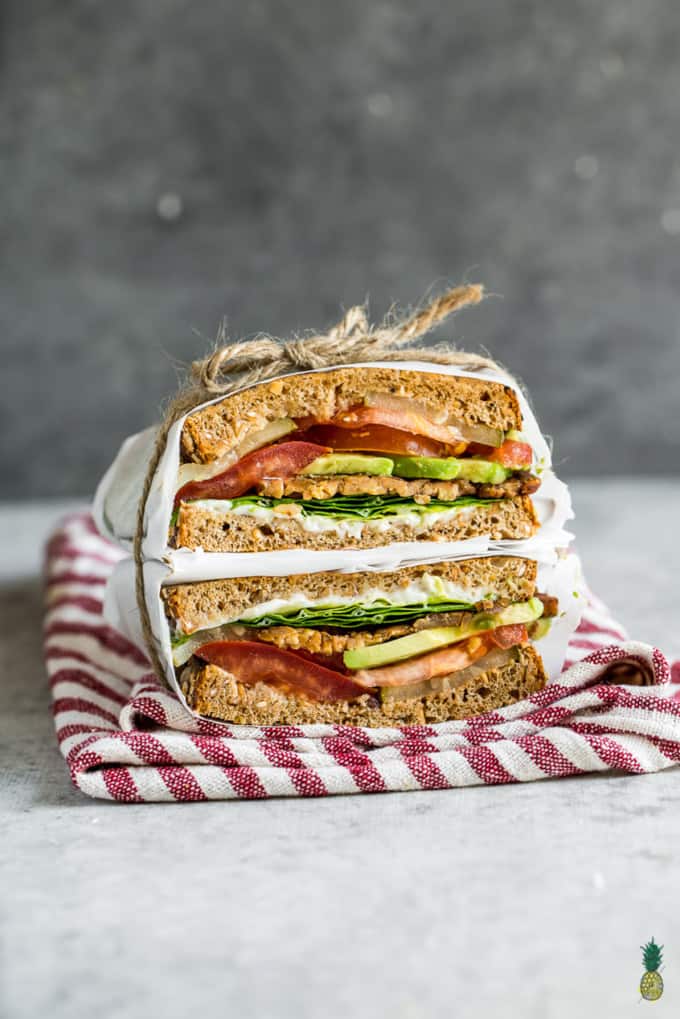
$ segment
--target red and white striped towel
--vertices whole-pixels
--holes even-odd
[[[102,621],[103,587],[121,552],[97,534],[90,517],[82,513],[66,520],[50,541],[47,550],[45,650],[57,737],[75,785],[89,796],[131,802],[256,798],[444,788],[525,781],[597,771],[648,773],[668,768],[680,760],[680,702],[674,698],[670,666],[660,651],[630,640],[594,597],[569,648],[569,665],[557,681],[523,702],[466,721],[391,729],[368,729],[338,726],[246,727],[198,720],[189,715],[174,695],[155,680],[143,653]]]

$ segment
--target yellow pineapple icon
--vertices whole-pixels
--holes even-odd
[[[642,977],[639,986],[640,992],[643,998],[650,1001],[657,1001],[662,995],[664,986],[662,977],[659,971],[662,961],[662,946],[657,945],[653,937],[645,946],[641,946],[643,953],[643,963],[645,967],[645,972]]]

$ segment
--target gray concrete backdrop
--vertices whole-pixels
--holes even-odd
[[[432,285],[467,277],[482,280],[500,297],[457,319],[456,338],[490,349],[525,378],[566,474],[680,472],[680,101],[680,19],[676,0],[418,0],[320,0],[260,0],[192,3],[188,0],[32,0],[6,0],[1,75],[4,110],[1,120],[3,267],[0,298],[2,492],[7,497],[88,493],[124,435],[154,420],[160,400],[174,385],[175,363],[198,355],[224,312],[234,337],[264,329],[277,334],[333,322],[339,307],[370,296],[376,316],[394,300],[414,302]]]

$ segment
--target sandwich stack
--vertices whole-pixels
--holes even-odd
[[[119,565],[106,593],[106,618],[131,638],[150,647],[157,668],[191,713],[228,723],[260,726],[326,723],[376,727],[433,724],[488,712],[527,697],[560,673],[569,637],[578,624],[583,599],[577,559],[566,551],[571,536],[563,529],[572,515],[568,492],[552,471],[550,450],[516,381],[488,361],[442,364],[428,362],[425,348],[419,359],[360,362],[281,374],[208,399],[183,414],[169,428],[145,498],[135,561],[132,556]],[[132,550],[139,498],[156,442],[154,430],[129,438],[101,483],[94,503],[100,531]],[[134,610],[135,571],[138,575],[141,613]]]

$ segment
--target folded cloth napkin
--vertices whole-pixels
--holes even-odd
[[[179,801],[412,790],[517,782],[597,771],[649,773],[668,768],[680,760],[680,707],[668,662],[660,651],[646,644],[630,641],[599,600],[591,597],[582,622],[571,643],[563,675],[526,700],[465,721],[398,728],[369,729],[330,725],[247,727],[195,719],[172,693],[157,682],[143,652],[102,621],[103,587],[121,552],[97,533],[89,514],[70,516],[55,533],[47,546],[45,648],[57,738],[76,786],[89,796],[128,802]]]

